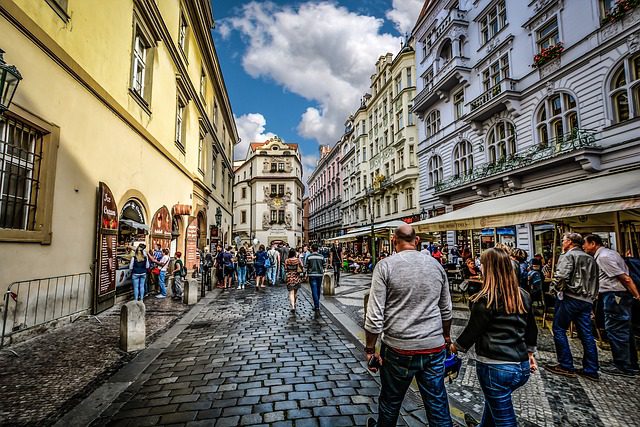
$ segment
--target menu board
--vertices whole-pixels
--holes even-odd
[[[117,235],[103,234],[101,235],[99,267],[98,294],[100,296],[110,293],[115,290],[116,260],[116,251]]]
[[[194,269],[194,265],[199,266],[199,254],[197,246],[198,233],[197,218],[191,217],[187,228],[186,239],[186,246],[185,263],[186,267],[190,270]]]
[[[98,313],[112,306],[115,301],[116,277],[117,262],[116,253],[118,226],[118,210],[112,193],[108,186],[104,183],[100,181],[98,189],[98,208],[97,223],[96,246],[96,264],[95,275],[94,312]]]
[[[163,248],[169,248],[170,246],[172,236],[171,232],[172,228],[171,217],[167,207],[163,206],[155,213],[150,225],[151,237],[151,247],[154,248],[157,243]]]

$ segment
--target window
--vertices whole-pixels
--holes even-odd
[[[285,222],[285,211],[283,210],[278,210],[278,223],[280,224],[284,224]]]
[[[610,96],[612,104],[613,120],[618,123],[640,116],[640,54],[626,59],[614,72],[610,87]]]
[[[537,122],[536,129],[537,127],[538,142],[542,145],[546,145],[554,138],[561,140],[564,134],[579,128],[577,105],[576,101],[571,95],[564,93],[558,93],[544,100],[536,115]]]
[[[472,146],[469,141],[464,140],[457,144],[454,150],[453,154],[454,166],[454,175],[457,176],[467,175],[471,173],[473,168],[473,157]]]
[[[185,105],[182,100],[178,97],[177,104],[175,124],[175,143],[178,148],[183,152],[185,152],[184,135],[184,119]]]
[[[407,147],[409,147],[409,163],[411,167],[415,166],[415,148],[413,144],[411,144]]]
[[[390,196],[386,196],[385,201],[386,201],[385,205],[386,211],[385,209],[385,214],[387,215],[391,214],[391,198]]]
[[[429,160],[428,165],[428,179],[429,187],[434,187],[435,185],[443,180],[443,166],[441,157],[437,155],[433,155]]]
[[[401,76],[398,76],[395,80],[396,96],[399,95],[402,90],[402,80]]]
[[[271,210],[270,213],[270,223],[273,224],[277,223],[278,219],[278,211],[276,210]]]
[[[394,175],[396,171],[396,163],[395,159],[392,159],[391,162],[391,175]]]
[[[378,219],[381,215],[381,203],[380,199],[377,199],[376,202],[376,217],[378,217]]]
[[[414,208],[413,195],[413,188],[408,188],[405,193],[406,195],[406,209],[412,209]]]
[[[185,15],[182,12],[180,15],[179,29],[179,33],[178,38],[179,45],[184,54],[185,52],[186,54],[187,40],[187,33],[188,27]]]
[[[404,168],[404,148],[401,148],[398,152],[398,164],[399,170],[405,169]]]
[[[277,172],[277,163],[271,163],[270,166],[270,172]]]
[[[246,188],[243,187],[241,190],[241,197],[242,199],[246,199]]]
[[[278,189],[277,188],[277,184],[271,184],[270,188],[271,192],[271,194],[272,196],[277,194]]]
[[[70,18],[67,12],[68,4],[68,0],[45,0],[49,5],[56,13],[56,14],[66,22],[68,22]]]
[[[516,139],[515,128],[510,122],[504,121],[500,121],[489,131],[487,141],[489,162],[493,163],[513,155],[516,153]]]
[[[217,100],[214,99],[213,114],[213,122],[214,126],[217,126],[218,116],[218,107]]]
[[[499,60],[497,60],[491,64],[483,71],[482,76],[483,88],[485,92],[489,90],[500,83],[504,79],[510,76],[509,62],[508,55],[504,54]]]
[[[278,184],[278,195],[283,196],[285,193],[285,188],[284,184]]]
[[[285,170],[285,164],[281,162],[279,163],[278,164],[278,172],[284,172]]]
[[[414,115],[412,111],[413,105],[410,104],[408,107],[408,126],[413,126],[414,124]]]
[[[407,87],[411,87],[413,86],[412,79],[412,71],[411,67],[407,67],[406,70],[406,85]]]
[[[396,193],[394,194],[393,195],[393,213],[397,213],[398,211],[398,194]]]
[[[143,36],[139,28],[137,28],[134,38],[134,42],[132,64],[132,73],[131,90],[141,98],[148,104],[149,103],[150,87],[150,82],[148,74],[148,65],[150,45]]]
[[[203,101],[206,103],[206,74],[203,67],[202,69],[201,67],[200,86],[200,95]]]
[[[390,176],[390,167],[389,163],[385,163],[385,178],[391,177]]]
[[[560,42],[559,35],[557,18],[555,17],[540,29],[536,33],[537,43],[538,47],[538,51],[541,51],[555,45]]]
[[[501,0],[489,9],[487,13],[480,19],[480,27],[482,44],[485,44],[507,25],[507,21],[505,0]]]
[[[443,42],[443,43],[440,49],[440,51],[439,58],[443,61],[441,61],[443,65],[448,63],[452,58],[453,54],[453,50],[451,41],[452,40],[448,39]]]
[[[397,118],[397,129],[400,130],[404,128],[404,119],[403,117],[404,115],[402,110],[398,112],[396,116]]]
[[[426,137],[429,138],[431,137],[440,130],[440,114],[439,110],[435,110],[430,112],[427,117],[425,123]]]
[[[204,174],[205,167],[204,162],[205,157],[203,152],[204,146],[204,134],[201,132],[199,136],[198,147],[198,169],[201,174]]]
[[[617,1],[618,0],[600,0],[601,19],[604,19],[612,10],[616,5]]]
[[[366,146],[363,146],[362,153],[362,160],[365,161],[367,160],[367,150]]]
[[[211,173],[211,184],[213,188],[216,188],[217,172],[216,174],[217,166],[217,158],[214,150],[212,145],[212,152]]]
[[[454,115],[455,119],[460,119],[464,114],[464,90],[460,90],[453,95]]]
[[[247,222],[247,213],[244,209],[242,212],[241,210],[241,223],[244,224]]]

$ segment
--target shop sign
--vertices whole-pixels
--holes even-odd
[[[114,305],[115,299],[116,277],[117,260],[116,253],[118,226],[118,210],[112,193],[108,186],[104,183],[100,181],[98,189],[98,211],[96,241],[96,265],[94,277],[95,286],[94,299],[94,313],[98,313]]]
[[[172,236],[172,223],[168,208],[164,206],[155,213],[150,226],[151,232],[151,240],[152,248],[154,248],[155,244],[159,244],[163,248],[169,248]]]
[[[173,206],[173,215],[190,215],[192,207],[190,205],[182,204],[177,204]]]
[[[133,200],[128,200],[125,204],[122,210],[122,217],[133,220],[141,224],[145,224],[144,215],[141,207],[139,203]]]
[[[197,268],[200,262],[199,257],[199,252],[197,246],[198,232],[198,225],[197,218],[191,217],[187,228],[186,235],[186,245],[185,264],[189,270],[194,269],[194,264]]]

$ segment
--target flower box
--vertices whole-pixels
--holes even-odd
[[[538,68],[560,56],[564,50],[563,42],[559,42],[556,44],[542,49],[538,54],[534,55],[533,62],[533,67]]]

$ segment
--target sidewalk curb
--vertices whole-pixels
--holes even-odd
[[[220,295],[221,290],[215,290],[207,293],[205,297],[200,300],[168,330],[145,349],[141,351],[129,362],[120,369],[103,384],[74,408],[56,421],[53,427],[64,427],[72,425],[89,425],[103,413],[117,398],[123,392],[132,384],[141,377],[146,369],[165,349],[169,347],[176,337],[187,328],[187,327],[206,306]]]

